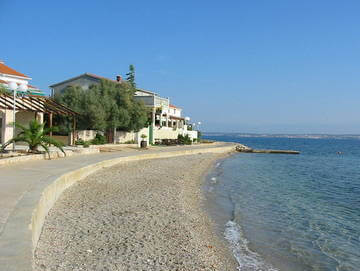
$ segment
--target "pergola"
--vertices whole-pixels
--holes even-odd
[[[35,95],[25,95],[27,96],[17,97],[16,100],[15,111],[23,111],[34,112],[35,114],[40,113],[44,113],[49,115],[49,126],[52,127],[53,125],[53,114],[72,117],[73,121],[73,130],[75,133],[76,127],[76,116],[78,113],[58,103],[52,99],[47,97]],[[7,94],[2,93],[4,94],[0,94],[0,109],[10,110],[14,110],[13,105],[13,97]],[[52,133],[49,135],[52,136]]]

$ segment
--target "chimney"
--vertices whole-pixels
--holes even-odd
[[[122,77],[119,75],[116,76],[116,81],[119,82],[123,81],[122,80]]]

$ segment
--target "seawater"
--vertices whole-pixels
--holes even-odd
[[[222,136],[207,138],[222,141],[238,142],[258,149],[288,149],[301,151],[301,155],[265,154],[256,154],[238,153],[220,162],[210,174],[204,189],[211,214],[217,223],[217,229],[226,239],[239,264],[239,270],[262,271],[274,270],[285,271],[360,271],[360,140],[352,139],[309,139],[287,138],[245,138]]]

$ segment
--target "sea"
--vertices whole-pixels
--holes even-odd
[[[298,155],[237,153],[219,162],[209,174],[204,189],[208,210],[216,225],[216,230],[224,239],[238,262],[238,270],[253,271],[360,271],[360,139],[266,137],[241,137],[230,135],[211,135],[203,138],[221,141],[237,142],[258,149],[276,149],[297,150],[302,153]]]

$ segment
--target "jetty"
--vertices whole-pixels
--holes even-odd
[[[245,145],[241,144],[240,144],[236,146],[236,151],[240,152],[249,153],[261,153],[278,154],[300,154],[300,152],[299,151],[289,150],[283,150],[259,149],[253,149]]]

